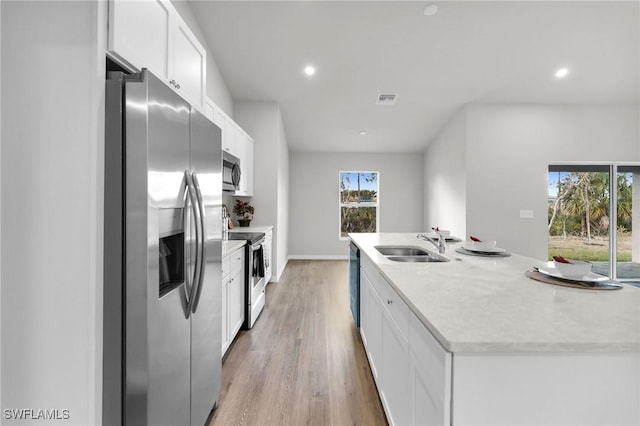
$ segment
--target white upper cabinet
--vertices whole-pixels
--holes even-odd
[[[184,22],[170,2],[166,0],[143,0],[139,1],[119,0],[109,0],[109,28],[108,49],[113,56],[131,68],[138,70],[146,68],[162,79],[199,110],[203,110],[206,85],[206,51]]]
[[[145,67],[161,78],[169,82],[169,62],[171,18],[171,12],[173,8],[169,2],[164,0],[136,1],[111,0],[109,4],[109,22],[108,49],[120,60],[137,69]]]
[[[231,118],[224,114],[223,119],[223,135],[222,148],[226,151],[237,157],[239,156],[236,147],[235,143],[236,133],[236,124]]]
[[[205,97],[205,101],[203,111],[203,115],[210,120],[220,127],[220,125],[216,120],[215,111],[216,107],[212,100],[208,97]]]
[[[234,149],[235,148],[236,155],[240,160],[242,172],[242,177],[240,183],[240,189],[238,195],[249,196],[253,196],[254,180],[254,143],[251,137],[244,132],[238,125],[235,129]]]
[[[173,38],[172,54],[170,57],[170,82],[179,93],[197,107],[202,109],[204,104],[204,100],[206,80],[206,51],[180,17],[176,15],[175,24],[173,27]]]

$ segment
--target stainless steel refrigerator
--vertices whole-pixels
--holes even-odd
[[[196,110],[150,72],[144,70],[138,74],[108,73],[106,90],[104,292],[104,323],[103,424],[146,425],[203,425],[218,402],[221,376],[221,306],[222,166],[220,129]]]

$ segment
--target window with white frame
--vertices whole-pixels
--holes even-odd
[[[377,232],[379,220],[378,208],[379,204],[379,173],[370,171],[341,171],[339,174],[339,209],[340,213],[339,236],[342,240],[346,238],[348,233],[361,233]]]

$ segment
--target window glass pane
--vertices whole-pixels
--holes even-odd
[[[617,245],[616,249],[617,267],[617,278],[622,279],[635,279],[640,278],[640,242],[639,235],[633,233],[633,225],[639,223],[640,217],[640,170],[640,166],[627,166],[625,167],[619,167],[616,179],[617,195]]]
[[[548,224],[549,240],[549,259],[556,255],[571,259],[586,260],[594,263],[593,271],[609,276],[609,223],[610,219],[609,204],[609,173],[601,171],[592,171],[586,166],[581,172],[575,165],[562,171],[558,166],[554,166],[554,170],[549,171],[549,220]]]
[[[348,238],[347,233],[352,232],[369,233],[373,233],[377,232],[377,209],[379,198],[378,192],[379,184],[379,172],[349,171],[347,172],[340,172],[339,180],[340,230],[340,238]]]
[[[351,207],[341,206],[341,237],[347,237],[347,233],[351,232],[354,233],[372,233],[376,232],[377,214],[377,207]]]
[[[365,203],[377,203],[378,187],[378,173],[374,172],[340,172],[340,204]]]

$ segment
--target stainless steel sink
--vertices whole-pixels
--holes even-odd
[[[410,246],[375,246],[376,250],[385,256],[428,256],[431,254],[422,248]]]
[[[419,263],[424,262],[444,262],[449,260],[447,259],[441,259],[430,256],[388,256],[387,259],[397,262]]]
[[[389,260],[397,262],[419,263],[436,262],[447,262],[450,260],[445,257],[416,246],[375,246],[376,250],[386,257]]]

